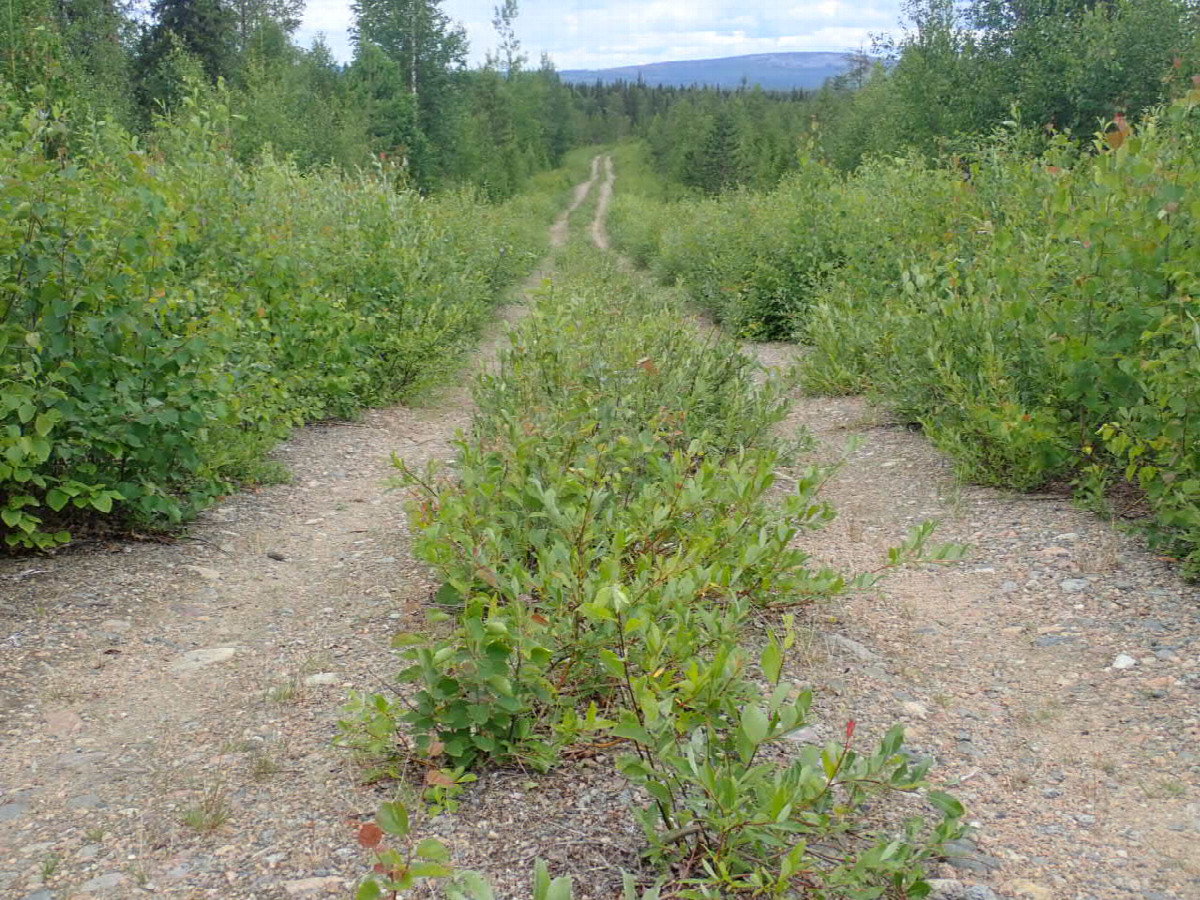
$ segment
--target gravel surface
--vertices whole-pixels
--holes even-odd
[[[385,491],[393,451],[414,464],[452,455],[451,438],[471,420],[470,396],[459,386],[428,407],[375,410],[353,425],[308,427],[277,450],[295,481],[232,497],[210,511],[178,543],[94,543],[49,557],[0,560],[0,897],[32,900],[84,897],[279,898],[346,896],[367,865],[355,829],[396,786],[364,786],[354,760],[330,746],[347,689],[377,690],[395,669],[387,636],[423,623],[422,605],[435,585],[410,555],[401,496]],[[1200,597],[1139,542],[1057,498],[1023,498],[956,484],[944,459],[918,434],[895,426],[858,399],[799,398],[789,427],[808,427],[829,457],[854,433],[866,439],[827,491],[842,515],[827,531],[804,540],[818,557],[842,568],[873,568],[908,527],[931,516],[944,522],[938,537],[975,545],[966,563],[902,570],[877,590],[812,611],[788,669],[819,692],[813,739],[838,733],[850,717],[875,736],[897,721],[909,723],[913,748],[937,759],[936,773],[969,805],[974,832],[938,874],[937,898],[1010,899],[1200,898]],[[573,760],[547,776],[508,771],[486,773],[466,792],[460,813],[420,823],[421,834],[441,834],[452,846],[456,862],[488,873],[500,898],[527,898],[532,860],[547,857],[555,874],[573,873],[578,898],[616,898],[620,868],[636,869],[641,837],[628,809],[635,799],[603,756]],[[784,344],[748,347],[767,365],[789,365],[798,351]],[[485,365],[504,330],[499,326],[478,356]]]
[[[369,862],[357,842],[357,828],[395,788],[363,786],[354,760],[330,744],[348,689],[379,690],[397,668],[387,642],[392,633],[424,625],[423,604],[435,586],[409,553],[402,496],[387,490],[393,451],[413,465],[453,456],[452,438],[471,423],[471,397],[461,384],[426,407],[370,411],[358,424],[305,427],[275,452],[295,476],[292,482],[238,495],[209,510],[175,543],[111,543],[77,547],[46,558],[0,559],[0,897],[45,900],[72,897],[276,898],[346,896]],[[498,873],[498,896],[522,897],[539,854],[560,868],[608,873],[591,879],[608,895],[621,866],[633,867],[634,824],[612,816],[628,802],[627,788],[599,760],[582,760],[534,783],[520,773],[488,773],[470,791],[469,813],[428,824],[428,830],[447,836],[459,863]],[[478,354],[477,366],[486,364],[519,308],[509,308]]]
[[[804,539],[806,547],[829,564],[858,571],[876,567],[908,528],[925,519],[939,520],[938,540],[971,544],[968,560],[953,565],[912,567],[890,576],[878,590],[852,597],[814,616],[807,668],[827,718],[854,718],[880,732],[896,721],[907,723],[912,748],[937,760],[935,771],[967,805],[975,831],[967,860],[955,860],[939,874],[1007,897],[1068,900],[1200,898],[1200,591],[1181,580],[1175,567],[1147,551],[1142,538],[1124,533],[1059,496],[1021,496],[959,483],[946,460],[918,433],[898,425],[859,398],[799,398],[789,426],[806,428],[820,441],[819,455],[834,461],[854,434],[863,442],[825,492],[840,514],[829,530]],[[792,345],[768,344],[749,347],[766,366],[788,367],[801,351]]]

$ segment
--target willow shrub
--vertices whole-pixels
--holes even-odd
[[[679,283],[704,310],[742,336],[758,339],[787,338],[804,326],[816,286],[838,262],[832,246],[822,239],[821,223],[829,214],[828,205],[835,195],[829,188],[837,176],[810,158],[801,158],[798,171],[787,175],[779,189],[767,195],[740,190],[717,198],[694,198],[663,204],[642,190],[644,159],[629,151],[623,158],[618,152],[618,199],[613,208],[612,229],[617,243],[641,265],[648,266],[663,283]],[[635,170],[632,176],[620,166],[623,161]],[[634,183],[631,189],[622,183],[627,179]]]
[[[301,172],[289,162],[266,156],[252,166],[239,165],[230,150],[228,113],[219,96],[195,94],[173,120],[160,123],[147,146],[110,124],[80,121],[0,92],[0,526],[8,546],[46,548],[69,540],[72,526],[86,515],[106,514],[142,524],[176,522],[255,471],[267,449],[301,421],[348,416],[361,407],[397,397],[450,360],[477,332],[500,288],[532,265],[559,197],[560,179],[542,178],[540,192],[497,207],[481,204],[468,192],[428,199],[400,188],[390,173]]]
[[[929,891],[921,872],[944,840],[958,833],[962,806],[934,790],[928,794],[934,817],[875,829],[866,810],[896,792],[927,788],[926,768],[910,766],[898,727],[873,748],[854,749],[852,722],[837,742],[800,749],[780,763],[774,755],[808,720],[811,695],[784,678],[784,662],[793,640],[789,615],[761,653],[751,652],[753,621],[780,619],[781,612],[878,581],[881,572],[849,576],[815,566],[803,546],[803,535],[829,521],[833,512],[816,496],[829,471],[799,470],[794,488],[772,498],[781,449],[771,431],[788,413],[788,384],[777,374],[763,372],[728,338],[692,328],[673,292],[648,290],[599,253],[574,251],[561,260],[559,274],[512,335],[495,371],[477,378],[475,427],[460,441],[453,469],[404,470],[403,483],[412,491],[414,549],[442,581],[429,615],[445,627],[395,636],[403,661],[398,693],[353,697],[340,743],[399,761],[443,764],[442,785],[461,783],[465,769],[492,762],[548,768],[570,744],[592,740],[619,743],[618,769],[654,801],[634,810],[644,829],[648,856],[673,883],[664,897],[787,897],[802,889],[815,897],[922,896]],[[926,548],[932,525],[924,525],[888,554],[885,568],[918,559],[957,559],[961,548]],[[384,866],[402,876],[402,858]],[[687,875],[687,860],[705,861]]]
[[[811,163],[769,195],[736,194],[701,203],[663,204],[632,197],[617,206],[619,215],[657,224],[616,227],[618,242],[633,234],[637,255],[668,279],[679,279],[699,301],[749,336],[773,336],[783,327],[811,346],[803,371],[809,389],[831,393],[870,392],[908,421],[920,423],[967,478],[1022,490],[1069,478],[1093,500],[1115,479],[1136,482],[1150,503],[1154,541],[1184,558],[1189,573],[1200,574],[1200,399],[1200,328],[1196,301],[1200,254],[1195,241],[1200,163],[1196,154],[1198,89],[1134,128],[1119,120],[1087,146],[1058,139],[1034,156],[1022,131],[1008,128],[961,156],[930,162],[915,156],[871,160],[846,177]]]

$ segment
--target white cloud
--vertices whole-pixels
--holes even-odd
[[[870,45],[871,35],[897,31],[900,0],[827,0],[763,2],[754,7],[737,0],[523,0],[516,30],[526,52],[534,62],[547,51],[559,68],[600,68],[676,59],[694,59],[755,53],[811,50],[844,51]],[[310,0],[298,37],[306,45],[318,31],[324,33],[337,58],[348,60],[352,52],[348,32],[352,20],[349,0]],[[471,43],[471,62],[478,63],[497,42],[490,23],[495,0],[445,0],[443,8],[454,20],[464,23]]]

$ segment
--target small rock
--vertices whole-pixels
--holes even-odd
[[[974,842],[969,839],[946,841],[944,847],[946,862],[955,869],[974,872],[980,874],[986,874],[991,870],[1000,868],[1002,864],[999,860],[979,852],[976,848]]]
[[[1070,592],[1080,592],[1086,590],[1089,586],[1089,582],[1085,579],[1067,579],[1061,582],[1060,586],[1063,591]]]
[[[14,802],[0,805],[0,823],[12,821],[24,815],[30,808],[28,803],[18,802]]]
[[[216,581],[222,579],[222,574],[218,570],[207,567],[192,565],[184,565],[182,568],[192,572],[207,581]]]
[[[1048,647],[1075,642],[1078,638],[1074,635],[1060,635],[1046,635],[1036,638],[1034,642],[1035,646],[1041,648]]]
[[[132,623],[126,620],[112,619],[100,622],[99,631],[110,634],[122,634],[132,629]]]
[[[959,880],[935,878],[927,881],[932,891],[926,896],[931,900],[966,900],[966,889]]]
[[[984,885],[972,885],[966,889],[965,896],[966,900],[1000,900],[991,888]]]
[[[859,642],[838,634],[826,634],[825,638],[831,648],[865,662],[874,662],[880,659],[879,655]]]
[[[786,739],[799,743],[808,744],[821,744],[822,741],[817,729],[811,726],[806,726],[786,735]]]
[[[342,878],[338,876],[328,876],[324,877],[316,877],[287,881],[283,883],[283,889],[288,896],[297,896],[321,894],[327,894],[333,892],[341,892],[344,888],[344,883]]]
[[[47,714],[45,718],[47,732],[53,737],[67,737],[81,730],[84,725],[82,718],[72,710],[56,710]]]
[[[102,845],[95,843],[91,843],[85,845],[78,850],[76,854],[77,858],[87,860],[95,859],[100,853],[102,849]]]
[[[237,651],[234,647],[222,647],[193,650],[186,653],[172,664],[172,670],[181,673],[194,671],[209,665],[228,661],[233,658]]]
[[[1137,665],[1137,660],[1131,656],[1123,653],[1117,656],[1111,665],[1112,668],[1120,670],[1129,669]]]
[[[278,551],[268,551],[266,554],[267,557],[275,561],[286,561],[286,556]]]
[[[54,894],[49,890],[43,888],[27,895],[23,900],[54,900]]]
[[[82,795],[67,800],[66,807],[74,809],[93,809],[102,808],[106,806],[99,796],[93,793]]]
[[[83,893],[87,893],[106,890],[117,887],[126,880],[124,874],[113,872],[115,873],[108,873],[92,878],[79,887],[79,891]]]
[[[900,710],[902,715],[912,718],[923,720],[927,719],[928,715],[928,711],[926,707],[920,703],[913,701],[907,701],[900,704]]]
[[[1001,887],[1018,900],[1055,900],[1054,892],[1050,889],[1024,879],[1016,879],[1006,883]]]
[[[1016,581],[1010,580],[1006,580],[1001,584],[1000,589],[1001,593],[1009,594],[1014,593],[1020,589],[1020,585]]]
[[[336,673],[318,673],[307,676],[304,680],[305,686],[323,686],[336,684],[338,679]]]

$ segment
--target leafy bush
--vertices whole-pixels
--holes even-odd
[[[266,450],[300,421],[350,415],[360,407],[393,399],[436,372],[474,337],[499,289],[532,266],[559,198],[561,182],[546,177],[543,191],[490,207],[465,192],[428,199],[397,188],[387,171],[349,175],[333,170],[307,174],[269,155],[248,168],[237,163],[229,151],[228,115],[220,96],[196,92],[176,119],[160,122],[149,148],[111,124],[72,122],[65,114],[0,95],[0,447],[0,532],[9,546],[46,548],[64,542],[82,514],[107,514],[138,523],[176,523],[241,479],[253,476]]]
[[[815,495],[828,472],[806,469],[776,506],[769,498],[783,451],[771,431],[787,412],[786,383],[758,371],[729,338],[694,331],[674,294],[644,290],[609,259],[577,252],[516,331],[496,373],[480,376],[476,390],[479,410],[472,433],[460,442],[454,472],[402,470],[401,482],[412,492],[417,553],[443,578],[433,619],[450,627],[432,635],[399,635],[396,642],[404,660],[399,697],[354,698],[341,743],[441,760],[458,769],[491,760],[548,768],[564,745],[594,734],[630,747],[618,765],[653,801],[642,814],[652,855],[668,868],[683,860],[705,860],[706,870],[684,868],[674,896],[782,896],[800,884],[834,894],[852,884],[866,896],[920,888],[920,863],[955,826],[961,810],[947,800],[942,825],[931,831],[914,822],[899,837],[863,829],[861,806],[868,798],[925,784],[899,753],[898,731],[866,758],[844,746],[807,753],[783,768],[764,762],[766,749],[805,725],[809,697],[780,681],[788,638],[772,642],[756,665],[745,648],[748,619],[875,583],[878,572],[852,577],[813,567],[795,539],[833,516]],[[956,556],[953,547],[926,552],[927,526],[894,551],[888,563]],[[807,852],[807,837],[838,845],[833,864]]]
[[[871,160],[849,176],[835,176],[813,163],[770,195],[739,194],[705,203],[663,204],[639,197],[620,200],[623,226],[615,230],[651,268],[686,285],[697,300],[751,336],[770,336],[788,328],[809,346],[802,379],[813,391],[871,393],[907,421],[919,423],[968,479],[1022,490],[1072,478],[1087,496],[1120,477],[1137,484],[1151,507],[1155,543],[1182,556],[1187,573],[1200,575],[1200,414],[1195,403],[1198,252],[1192,236],[1200,209],[1189,198],[1200,177],[1194,145],[1200,87],[1133,128],[1120,118],[1088,146],[1026,133],[1014,122],[962,155],[931,162],[915,156]]]
[[[759,339],[791,338],[804,324],[815,286],[839,264],[819,228],[832,195],[826,186],[835,176],[824,167],[802,155],[798,170],[786,176],[778,191],[764,195],[738,191],[714,199],[686,200],[664,206],[631,193],[623,186],[613,209],[613,233],[618,245],[642,265],[648,264],[662,283],[680,283],[703,309],[741,336]],[[625,157],[637,167],[642,164],[630,154]]]

